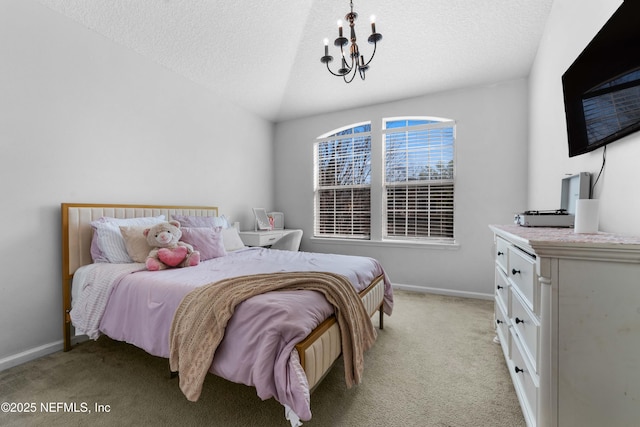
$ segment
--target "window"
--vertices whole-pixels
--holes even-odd
[[[454,236],[453,214],[454,210],[454,154],[453,150],[454,132],[454,124],[451,120],[417,119],[403,119],[387,119],[384,124],[384,201],[385,206],[384,237],[398,239],[427,239],[452,240]]]
[[[354,124],[331,131],[317,139],[314,149],[315,180],[314,223],[314,237],[372,240],[395,240],[453,242],[454,234],[454,154],[455,122],[451,120],[426,117],[397,117],[383,120],[383,129],[372,129],[370,122]]]
[[[315,196],[315,236],[367,239],[370,237],[371,202],[371,129],[370,122],[351,126],[321,138],[315,148],[316,185]]]

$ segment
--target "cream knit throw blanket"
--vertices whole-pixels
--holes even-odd
[[[376,338],[376,332],[361,300],[349,280],[343,276],[337,274],[321,272],[289,272],[251,275],[227,279],[197,288],[186,295],[175,313],[170,332],[170,370],[179,373],[180,387],[187,399],[195,402],[200,396],[204,380],[213,360],[214,354],[224,335],[225,328],[237,304],[255,295],[276,290],[313,290],[321,292],[334,307],[341,334],[345,371],[345,379],[347,387],[360,383],[364,362],[363,353],[372,346]]]

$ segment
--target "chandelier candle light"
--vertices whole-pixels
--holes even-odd
[[[360,54],[355,32],[355,21],[358,15],[353,10],[353,2],[349,1],[351,10],[345,17],[349,24],[350,28],[350,40],[343,36],[343,32],[342,21],[338,21],[338,38],[335,39],[334,45],[340,48],[342,62],[342,66],[338,69],[337,73],[332,71],[328,64],[333,61],[333,57],[329,55],[328,48],[328,39],[324,38],[324,55],[321,59],[321,62],[326,64],[327,68],[331,74],[343,78],[346,83],[350,83],[358,73],[363,81],[365,78],[365,74],[369,67],[369,64],[375,55],[377,44],[382,38],[381,34],[376,32],[375,23],[375,17],[371,15],[371,25],[372,33],[368,38],[368,42],[374,45],[374,49],[370,59],[365,63],[364,56]],[[350,41],[351,43],[349,50],[349,55],[350,59],[347,59],[344,48]]]

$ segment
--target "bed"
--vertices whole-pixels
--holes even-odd
[[[147,271],[139,260],[124,262],[96,262],[96,235],[103,231],[95,226],[105,219],[119,224],[148,220],[193,219],[196,223],[182,230],[194,232],[202,230],[196,225],[200,219],[206,224],[225,217],[218,215],[218,207],[186,206],[91,204],[62,203],[61,208],[62,232],[62,279],[64,351],[71,350],[74,333],[95,339],[102,334],[135,345],[156,356],[169,357],[169,335],[174,314],[188,293],[209,283],[213,284],[238,276],[253,278],[263,275],[322,271],[349,281],[359,296],[368,319],[378,313],[380,330],[383,326],[383,314],[390,315],[394,306],[390,282],[378,262],[371,258],[283,251],[260,248],[248,248],[238,243],[237,230],[221,225],[226,248],[222,249],[223,255],[205,259],[198,266],[154,272]],[[318,291],[281,289],[252,297],[237,306],[208,371],[229,380],[254,386],[262,400],[273,397],[283,405],[286,417],[293,427],[311,418],[310,395],[343,352],[340,328],[332,307]],[[266,344],[267,348],[278,347],[273,352],[253,350],[260,348],[262,337],[276,334],[280,340],[278,344]],[[252,368],[233,366],[230,361],[244,358]],[[295,331],[278,331],[292,323],[298,325]],[[304,316],[305,320],[291,320],[293,315]],[[266,311],[266,307],[276,307],[277,312]],[[256,334],[256,321],[262,329]],[[126,236],[127,227],[119,229]]]

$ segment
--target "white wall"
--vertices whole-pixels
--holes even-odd
[[[492,239],[488,223],[512,223],[514,213],[523,210],[526,202],[527,154],[527,81],[523,79],[488,86],[464,89],[409,99],[402,101],[284,122],[276,124],[275,143],[275,184],[277,189],[274,209],[284,211],[287,228],[301,228],[305,231],[301,250],[367,255],[375,257],[382,263],[393,283],[420,290],[435,288],[442,292],[492,294],[494,281]],[[449,250],[423,247],[405,248],[383,246],[372,244],[325,244],[310,240],[313,233],[313,143],[319,135],[344,125],[369,120],[379,128],[383,118],[404,115],[427,115],[454,119],[457,123],[455,201],[455,234],[458,248]],[[349,89],[345,86],[345,97]]]
[[[0,255],[0,369],[23,357],[20,352],[36,350],[44,353],[61,348],[62,331],[60,202],[79,202],[216,205],[226,214],[248,226],[253,205],[268,206],[273,203],[272,124],[248,113],[195,84],[31,0],[1,0],[0,6],[0,194],[2,201],[0,216],[4,241]]]
[[[589,172],[595,177],[601,168],[603,149],[572,158],[568,157],[567,138],[564,111],[561,76],[597,33],[622,2],[621,0],[555,0],[547,25],[530,77],[529,189],[528,209],[556,209],[560,207],[560,181],[565,175],[584,171]],[[596,187],[594,197],[600,199],[600,231],[640,234],[640,222],[637,217],[640,210],[640,198],[637,189],[640,185],[640,176],[637,165],[640,158],[640,133],[635,133],[608,145],[605,170]]]

